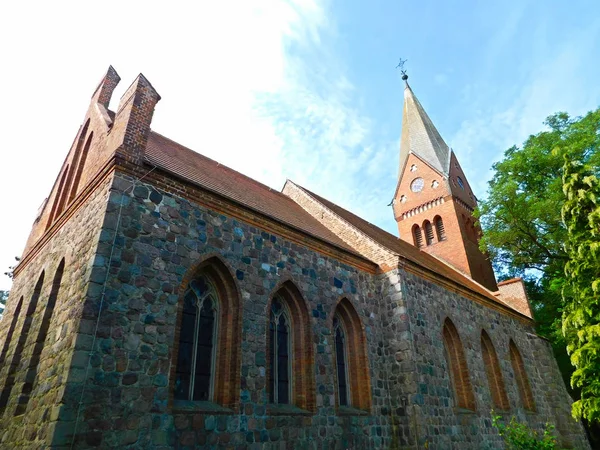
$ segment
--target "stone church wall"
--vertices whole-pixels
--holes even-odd
[[[444,289],[407,272],[401,274],[402,293],[406,300],[411,332],[414,343],[417,390],[410,398],[409,413],[414,414],[419,427],[413,430],[422,446],[428,444],[430,448],[485,449],[502,448],[501,439],[491,424],[492,400],[482,356],[481,334],[484,329],[490,337],[500,362],[502,376],[510,404],[510,410],[503,412],[495,410],[508,419],[513,415],[541,432],[546,422],[554,424],[564,447],[582,449],[589,448],[583,429],[570,415],[571,400],[566,390],[549,344],[535,335],[532,327],[519,320]],[[457,408],[445,353],[442,332],[445,319],[449,317],[457,329],[464,349],[470,378],[475,395],[476,411],[470,411]],[[514,341],[522,356],[533,394],[536,412],[526,411],[520,398],[509,356],[509,339]]]
[[[132,191],[130,179],[120,175],[116,179],[92,274],[93,283],[90,291],[99,293],[102,280],[109,274],[88,377],[81,386],[84,391],[75,447],[188,448],[328,448],[385,448],[407,444],[408,432],[403,426],[403,417],[395,420],[392,434],[390,400],[387,390],[388,366],[380,361],[391,360],[380,325],[380,311],[382,276],[364,272],[263,229],[139,182]],[[176,331],[178,291],[183,279],[194,265],[211,256],[216,256],[227,266],[242,298],[242,358],[239,408],[233,411],[214,410],[178,411],[173,408],[169,375],[174,360],[173,349]],[[269,297],[285,279],[293,282],[304,298],[311,314],[311,330],[315,353],[316,406],[312,413],[271,412],[267,404],[265,368],[267,305]],[[362,320],[366,336],[372,397],[371,412],[338,415],[335,406],[335,382],[331,326],[331,318],[336,304],[343,296],[351,301]],[[93,327],[86,325],[80,337],[83,342],[93,342]],[[100,296],[89,295],[89,310],[99,311]],[[68,444],[58,436],[53,444],[59,446]],[[116,191],[128,190],[125,196]]]
[[[5,317],[0,323],[0,341],[3,355],[0,364],[0,387],[7,396],[8,403],[1,409],[0,430],[0,448],[45,448],[55,434],[60,434],[60,421],[74,412],[64,410],[63,402],[69,401],[69,389],[83,378],[83,374],[70,368],[76,347],[77,331],[80,325],[86,291],[104,214],[110,179],[97,188],[84,205],[74,212],[69,221],[54,234],[20,272],[14,281]],[[65,262],[63,275],[53,311],[43,347],[38,355],[39,364],[31,363],[37,339],[41,339],[42,318],[46,312],[54,278],[63,257]],[[37,304],[31,315],[27,317],[34,290],[43,271],[44,277]],[[22,395],[27,372],[33,384],[28,401]],[[21,297],[23,301],[16,321],[12,320]]]

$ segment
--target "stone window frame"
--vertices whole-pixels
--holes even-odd
[[[536,411],[535,403],[529,380],[521,354],[512,337],[509,341],[509,355],[511,363],[521,402],[525,410],[532,412]]]
[[[499,359],[491,338],[485,329],[482,329],[480,342],[481,346],[481,352],[491,397],[494,408],[504,411],[510,410],[510,404],[506,390]]]
[[[458,408],[471,411],[476,411],[476,403],[467,362],[461,338],[456,327],[450,318],[446,317],[443,323],[442,330],[442,338],[444,345],[446,359],[449,370],[449,375],[453,390],[457,409]]]
[[[218,254],[211,253],[207,255],[199,262],[189,270],[182,280],[178,293],[179,297],[173,342],[173,349],[170,372],[169,397],[168,403],[171,409],[180,412],[209,412],[213,414],[231,414],[239,410],[240,402],[241,369],[242,301],[239,288],[230,268]],[[212,280],[219,299],[218,328],[218,337],[215,341],[216,345],[215,357],[213,400],[208,402],[202,401],[183,401],[174,399],[175,379],[179,346],[180,329],[183,312],[183,299],[190,281],[203,273]]]
[[[289,404],[284,405],[268,403],[268,410],[270,414],[308,414],[316,412],[316,395],[313,335],[308,305],[297,286],[290,278],[282,281],[274,288],[266,306],[265,335],[266,377],[269,376],[271,363],[269,349],[270,348],[269,329],[271,305],[274,298],[284,303],[288,310],[290,319],[291,341],[293,346],[291,358],[292,368],[290,380],[292,386]],[[267,399],[270,398],[269,388],[270,384],[267,378],[266,383]]]
[[[339,399],[337,373],[337,365],[335,347],[335,335],[332,333],[334,349],[332,356],[334,365],[335,389],[336,393],[335,398],[338,413],[345,414],[363,414],[370,413],[372,406],[371,384],[365,327],[353,303],[348,296],[342,296],[338,301],[328,322],[333,330],[333,319],[337,316],[341,319],[346,333],[347,364],[346,371],[348,376],[347,383],[349,387],[349,405],[345,407],[339,405]]]

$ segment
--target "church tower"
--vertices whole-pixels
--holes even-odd
[[[406,84],[405,88],[400,153],[399,178],[393,202],[394,215],[398,225],[400,238],[439,258],[468,275],[474,280],[493,291],[498,289],[489,257],[479,250],[478,240],[482,230],[477,226],[473,212],[477,205],[476,198],[454,152],[444,141],[406,81],[408,77],[402,74]]]

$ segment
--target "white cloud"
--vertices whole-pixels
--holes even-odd
[[[330,50],[329,43],[336,38],[336,26],[328,18],[327,4],[314,0],[266,0],[261,2],[229,1],[196,4],[147,2],[106,2],[102,9],[86,4],[69,5],[70,16],[61,15],[60,10],[42,2],[32,15],[29,7],[15,2],[1,7],[0,40],[11,43],[5,57],[12,62],[13,70],[0,72],[0,85],[15,87],[4,91],[0,121],[10,125],[4,134],[1,186],[5,211],[11,211],[0,224],[0,270],[12,263],[12,257],[21,253],[35,213],[43,198],[48,194],[85,111],[96,82],[111,63],[122,77],[110,107],[117,108],[119,98],[139,71],[143,72],[162,96],[153,119],[153,129],[279,190],[287,177],[372,219],[389,212],[384,203],[390,194],[367,182],[396,172],[382,158],[382,149],[389,152],[390,144],[373,141],[372,122],[355,108],[358,96],[341,63]],[[0,289],[10,287],[8,279],[0,276]],[[28,23],[5,19],[28,15]]]

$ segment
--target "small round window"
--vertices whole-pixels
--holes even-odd
[[[411,183],[410,187],[413,192],[419,192],[423,189],[424,185],[424,181],[423,178],[419,178],[421,177],[414,179]]]

